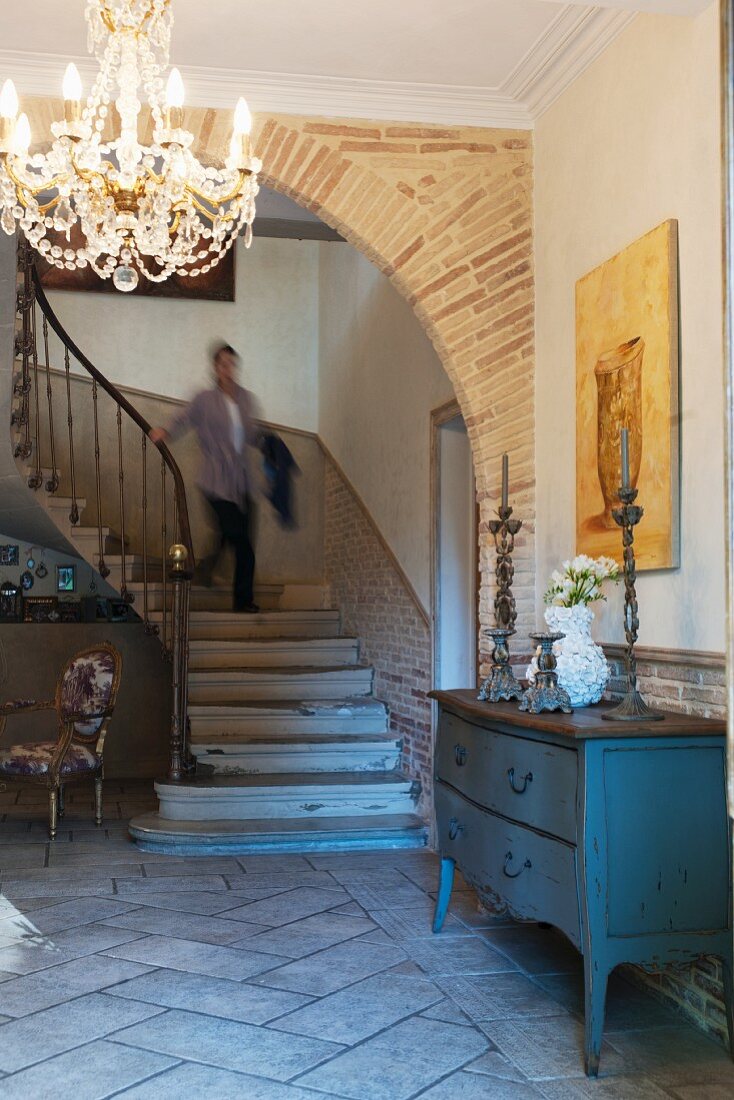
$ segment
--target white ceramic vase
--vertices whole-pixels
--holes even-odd
[[[587,606],[581,604],[570,607],[548,606],[545,611],[545,619],[550,631],[564,633],[564,638],[553,646],[557,661],[558,682],[568,693],[573,707],[581,707],[599,702],[609,679],[610,670],[602,649],[591,638],[591,625],[595,613]],[[534,683],[538,657],[534,657],[526,672],[527,680]]]

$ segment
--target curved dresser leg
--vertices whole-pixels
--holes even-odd
[[[455,860],[442,857],[441,860],[439,885],[434,914],[432,930],[435,934],[440,932],[446,916],[450,900],[454,878]]]
[[[598,1077],[604,1022],[607,987],[609,974],[606,968],[594,967],[592,960],[584,956],[585,1005],[585,1072],[590,1077]]]
[[[723,985],[724,991],[724,1001],[728,1028],[729,1044],[730,1054],[734,1060],[734,977],[732,959],[730,956],[722,958]]]

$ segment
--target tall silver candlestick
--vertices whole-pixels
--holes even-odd
[[[488,527],[494,538],[496,553],[496,578],[497,584],[494,605],[496,626],[483,632],[493,640],[492,665],[489,676],[482,683],[478,697],[480,701],[496,702],[522,698],[523,689],[515,677],[509,662],[508,639],[514,634],[517,615],[516,605],[512,590],[514,571],[512,560],[515,536],[522,527],[522,521],[511,518],[513,509],[507,505],[508,491],[508,457],[505,453],[502,457],[502,503],[498,511],[498,519],[489,521]]]

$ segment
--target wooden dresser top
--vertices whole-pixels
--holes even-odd
[[[663,720],[643,722],[615,722],[602,719],[602,715],[615,704],[603,703],[594,706],[576,709],[569,715],[560,712],[533,714],[520,711],[517,702],[505,702],[493,704],[478,701],[476,688],[451,691],[431,691],[430,697],[437,700],[442,707],[479,724],[532,730],[569,738],[575,740],[637,738],[725,736],[727,723],[719,719],[710,719],[666,712]]]

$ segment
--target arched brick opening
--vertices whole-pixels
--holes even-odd
[[[495,557],[486,537],[486,523],[496,506],[500,477],[500,455],[506,450],[510,456],[513,506],[525,525],[517,543],[515,593],[518,605],[518,632],[525,633],[534,625],[534,294],[532,220],[532,140],[526,131],[416,125],[355,120],[328,120],[289,116],[258,116],[253,137],[254,151],[263,160],[262,183],[293,198],[339,232],[383,272],[410,303],[433,344],[452,383],[468,429],[474,457],[480,513],[481,625],[491,625]],[[197,154],[219,159],[228,145],[230,112],[190,110],[186,121],[196,135]]]

